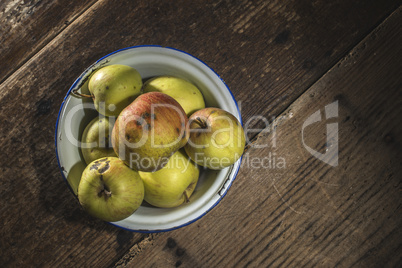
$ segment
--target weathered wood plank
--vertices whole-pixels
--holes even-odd
[[[402,256],[402,217],[401,180],[402,176],[401,145],[402,80],[401,75],[402,9],[399,9],[377,28],[333,68],[310,88],[273,122],[276,127],[276,132],[262,133],[247,152],[237,179],[222,202],[202,219],[192,225],[158,236],[153,243],[128,261],[116,265],[140,267],[272,267],[398,267]],[[327,140],[326,123],[337,125],[339,141],[339,165],[333,167],[312,156],[302,143],[324,154],[336,145],[335,140]],[[302,137],[303,123],[318,110],[323,120],[304,128],[304,141]],[[324,107],[336,102],[338,111],[330,109],[336,117],[326,120]],[[269,156],[276,164],[268,165]],[[258,160],[266,160],[264,168]],[[287,167],[280,165],[282,158]]]
[[[251,127],[265,127],[264,121],[253,120],[253,115],[260,114],[269,116],[278,114],[352,47],[364,37],[368,32],[398,6],[399,1],[395,0],[360,2],[341,0],[329,4],[325,1],[269,1],[260,0],[235,2],[212,1],[196,8],[186,1],[176,1],[172,3],[162,3],[158,1],[122,2],[118,4],[104,1],[71,27],[66,34],[61,34],[57,40],[64,49],[58,56],[63,55],[65,65],[72,66],[73,78],[98,58],[123,47],[144,44],[157,44],[175,47],[189,52],[200,58],[217,71],[227,83],[240,103],[244,120],[249,122]],[[75,56],[69,55],[73,52]]]
[[[317,0],[314,5],[307,1],[246,1],[236,3],[228,1],[212,2],[197,6],[187,1],[171,1],[163,3],[159,1],[105,1],[98,1],[0,85],[0,146],[7,157],[0,158],[0,192],[1,196],[0,209],[3,226],[0,232],[1,264],[7,265],[88,266],[106,267],[116,262],[134,244],[146,246],[154,242],[153,236],[146,236],[121,230],[91,218],[82,211],[62,180],[58,169],[53,147],[54,127],[59,106],[67,90],[74,80],[87,66],[100,57],[119,48],[142,44],[156,44],[175,47],[191,53],[205,61],[225,79],[242,105],[242,112],[246,120],[258,113],[267,116],[274,115],[288,105],[385,16],[395,7],[397,1],[372,2],[365,4],[341,0],[335,1],[332,6]],[[238,210],[229,207],[221,205],[228,213],[222,218],[236,219]],[[260,202],[260,209],[264,209],[265,195],[255,189],[250,190]],[[208,226],[201,221],[193,226],[199,226],[201,232],[208,234]],[[205,244],[200,244],[200,249],[213,253]],[[249,249],[244,243],[233,247]],[[245,220],[242,224],[249,228],[249,223]],[[248,180],[257,180],[258,174]],[[131,250],[133,255],[138,254],[137,250]],[[267,109],[266,102],[273,104]],[[261,180],[266,176],[259,173]],[[158,242],[164,241],[165,234]],[[224,241],[223,236],[216,236]]]
[[[0,73],[0,83],[17,69],[64,29],[81,14],[93,4],[96,0],[75,0],[69,1],[49,0],[45,1],[39,0],[21,1],[23,0],[2,0],[0,3],[0,60],[1,64]]]

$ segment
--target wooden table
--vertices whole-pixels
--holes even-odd
[[[401,195],[402,147],[402,17],[400,0],[364,1],[337,0],[231,1],[181,1],[41,0],[21,1],[3,0],[0,4],[0,146],[2,153],[0,163],[1,267],[279,267],[397,267],[402,265],[402,200]],[[145,234],[126,231],[90,217],[82,210],[62,179],[57,163],[54,145],[55,125],[60,105],[69,87],[83,70],[99,58],[117,49],[144,44],[154,44],[183,50],[203,60],[223,78],[240,104],[242,117],[248,130],[249,140],[240,172],[225,198],[203,218],[188,226],[169,232]],[[328,151],[334,153],[332,159],[323,158]],[[327,127],[333,132],[327,140]]]

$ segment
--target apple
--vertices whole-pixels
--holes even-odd
[[[190,129],[190,137],[185,147],[185,151],[192,160],[199,165],[212,169],[217,170],[225,168],[235,163],[240,158],[244,151],[245,143],[245,136],[244,131],[238,119],[230,113],[224,110],[217,108],[212,107],[202,109],[193,113],[189,119]]]
[[[170,156],[186,144],[189,136],[189,131],[188,118],[183,109],[178,102],[166,94],[158,92],[149,92],[141,95],[122,111],[116,120],[112,133],[112,144],[116,154],[120,158],[133,169],[140,171],[152,172],[160,169],[167,164]]]
[[[201,109],[205,108],[205,104],[203,96],[199,89],[193,84],[181,78],[170,76],[159,76],[148,80],[144,84],[143,89],[144,93],[149,92],[153,92],[155,91],[164,93],[174,98],[182,107],[187,115],[190,116],[194,112]]]
[[[96,71],[91,76],[88,83],[88,88],[91,94],[96,110],[101,114],[107,116],[116,116],[138,96],[142,93],[142,78],[137,70],[127,65],[114,64],[114,65],[105,66]]]
[[[86,166],[87,166],[84,161],[80,161],[78,162],[72,166],[68,173],[67,178],[66,178],[69,185],[74,194],[77,196],[78,192],[78,187],[81,179],[82,173]]]
[[[78,188],[78,198],[81,205],[91,216],[110,222],[120,221],[128,217],[136,211],[143,201],[144,195],[144,186],[142,180],[137,172],[125,165],[123,161],[116,157],[105,157],[91,162],[84,170]]]
[[[86,164],[88,164],[93,161],[100,158],[105,157],[112,156],[116,157],[116,155],[110,141],[110,134],[113,127],[112,121],[107,117],[98,116],[94,118],[85,128],[82,137],[81,141],[82,141],[81,151]]]
[[[144,200],[150,204],[157,207],[168,208],[176,207],[184,203],[188,202],[197,184],[199,176],[199,168],[186,154],[183,149],[181,149],[172,155],[165,167],[155,172],[138,172],[144,183],[145,193]]]

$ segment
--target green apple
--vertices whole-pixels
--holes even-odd
[[[114,65],[105,66],[96,71],[89,79],[88,88],[91,94],[96,110],[101,114],[107,116],[118,116],[121,111],[132,102],[135,98],[141,94],[142,88],[142,78],[137,70],[127,65],[114,64]]]
[[[159,170],[167,163],[172,154],[184,146],[187,142],[189,135],[188,117],[178,102],[166,94],[158,92],[151,92],[142,94],[138,97],[128,106],[124,109],[118,117],[114,125],[112,133],[112,144],[116,154],[132,168],[139,171],[152,172]]]
[[[192,160],[199,165],[212,169],[217,170],[225,168],[235,163],[240,158],[244,151],[245,143],[245,136],[244,131],[238,119],[230,113],[222,109],[210,107],[202,109],[193,113],[189,119],[190,127],[190,137],[185,147],[185,151]]]
[[[110,222],[120,221],[132,215],[140,206],[143,201],[144,195],[144,185],[138,173],[125,165],[123,161],[116,157],[107,157],[92,161],[84,170],[78,188],[78,198],[81,205],[91,216]]]
[[[174,98],[183,108],[188,117],[194,112],[201,109],[205,108],[205,104],[203,96],[199,89],[193,84],[183,79],[177,77],[169,76],[159,76],[149,80],[144,83],[144,93],[149,92],[155,91],[164,93]]]
[[[199,168],[194,162],[190,160],[183,150],[180,150],[175,153],[172,156],[165,167],[155,172],[139,172],[140,176],[144,182],[145,194],[144,200],[153,206],[167,208],[176,207],[188,201],[194,190],[198,181],[199,175]]]
[[[85,161],[79,161],[73,165],[69,171],[66,179],[68,183],[75,195],[77,195],[78,191],[78,187],[81,179],[82,173],[86,166],[88,166],[83,162]]]
[[[100,116],[93,119],[85,128],[81,140],[82,144],[81,149],[82,154],[87,165],[88,164],[97,159],[110,156],[111,157],[116,155],[110,141],[111,133],[113,126],[113,124],[109,118]]]

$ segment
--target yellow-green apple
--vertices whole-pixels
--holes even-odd
[[[171,156],[166,166],[155,172],[138,172],[144,183],[145,193],[144,200],[150,204],[157,207],[169,208],[176,207],[188,201],[194,190],[198,181],[199,175],[199,168],[186,154],[182,148]]]
[[[106,116],[116,116],[138,96],[141,94],[143,82],[138,70],[126,65],[115,64],[100,68],[91,76],[88,84],[88,88],[91,94],[96,110],[100,113]]]
[[[128,217],[138,209],[143,201],[144,195],[144,186],[142,180],[137,172],[125,165],[123,161],[116,157],[106,157],[91,162],[84,170],[78,188],[78,199],[83,208],[92,216],[110,222],[119,221]]]
[[[202,109],[193,113],[189,119],[190,129],[190,137],[185,147],[185,151],[191,159],[199,165],[212,169],[218,170],[230,166],[238,160],[244,152],[245,140],[244,131],[238,119],[230,113],[224,110],[217,108],[212,107]]]
[[[188,118],[183,109],[178,102],[166,94],[158,92],[151,92],[142,94],[138,97],[128,106],[121,112],[116,121],[112,133],[112,144],[116,154],[128,165],[135,170],[150,172],[157,171],[167,164],[170,156],[186,144],[189,136],[189,131]]]
[[[112,156],[116,157],[116,155],[110,141],[111,137],[111,133],[113,126],[113,122],[107,117],[100,116],[94,118],[85,128],[82,136],[81,143],[82,141],[81,150],[82,154],[86,164],[88,164],[93,161],[100,158],[105,157]]]
[[[156,91],[164,93],[174,98],[183,108],[188,117],[194,112],[203,108],[205,108],[205,104],[203,96],[199,89],[193,84],[188,81],[181,78],[170,76],[160,76],[150,79],[145,82],[143,87],[144,93],[148,92],[152,92]]]

